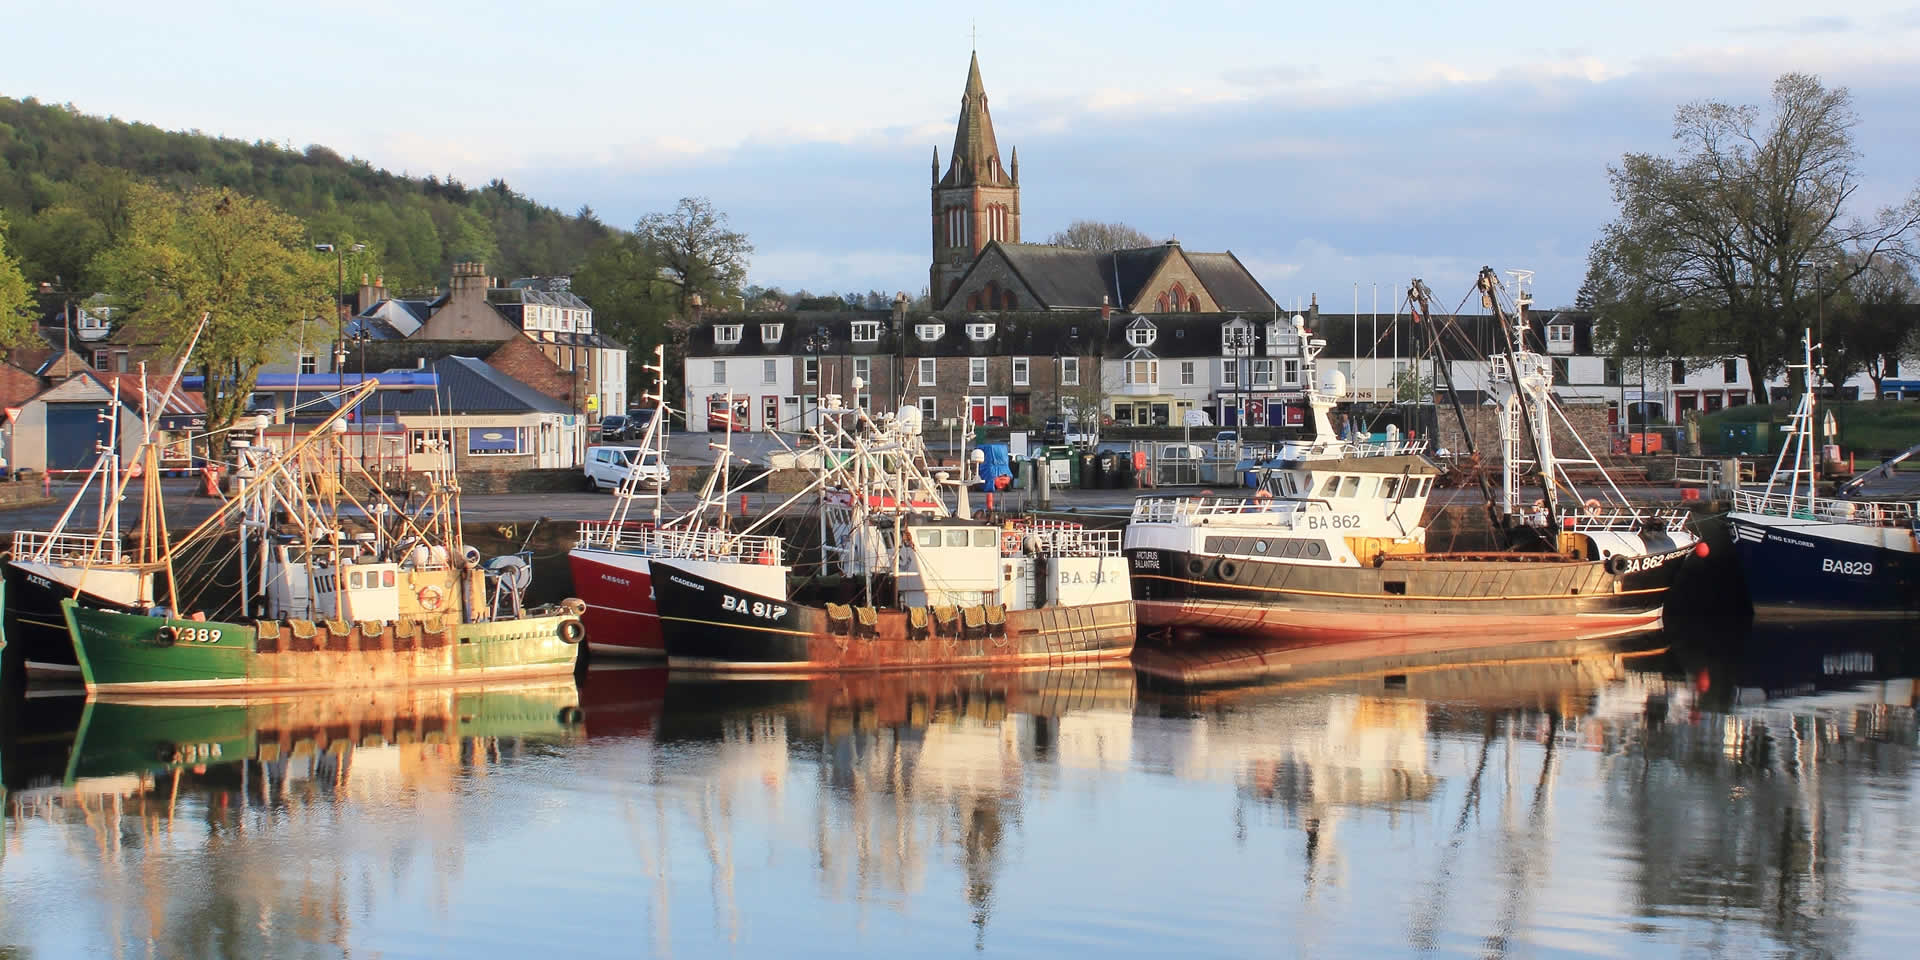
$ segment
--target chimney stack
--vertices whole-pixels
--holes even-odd
[[[455,301],[478,298],[484,301],[490,281],[485,273],[484,264],[477,262],[460,262],[453,265],[449,297]]]
[[[903,291],[897,293],[892,306],[892,318],[897,329],[902,329],[907,317],[910,300]]]
[[[355,302],[355,314],[365,313],[377,300],[374,289],[370,282],[367,274],[363,273],[360,279],[360,283]]]
[[[699,293],[695,292],[689,297],[689,309],[690,321],[695,324],[701,322],[704,310],[704,304],[703,299]]]

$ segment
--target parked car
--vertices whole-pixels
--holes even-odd
[[[642,484],[657,491],[665,489],[670,476],[668,468],[660,462],[658,452],[644,451],[636,447],[596,445],[588,448],[584,471],[586,477],[598,489],[612,491],[631,472],[637,471]],[[644,452],[644,458],[635,466],[636,461]]]
[[[1054,416],[1045,419],[1042,430],[1043,439],[1052,441],[1064,438],[1067,429],[1065,417]]]
[[[627,432],[630,437],[636,439],[643,438],[653,422],[656,410],[649,408],[637,408],[629,411],[627,415]]]
[[[1215,443],[1221,445],[1228,445],[1237,443],[1239,439],[1237,431],[1233,430],[1224,430],[1218,432],[1214,439]]]
[[[735,431],[744,431],[750,429],[751,413],[747,400],[737,400],[730,414],[725,398],[714,398],[709,400],[708,419],[708,431],[721,431],[731,429]]]
[[[604,417],[598,425],[599,439],[604,442],[612,442],[629,439],[630,419],[623,415],[615,414]]]

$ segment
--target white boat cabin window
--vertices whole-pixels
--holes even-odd
[[[1398,495],[1401,481],[1400,477],[1390,477],[1384,479],[1381,484],[1380,495],[1382,499],[1392,499]]]
[[[1339,486],[1340,478],[1337,476],[1328,476],[1321,487],[1319,495],[1322,499],[1330,498],[1336,495]]]
[[[1347,476],[1343,478],[1341,487],[1338,495],[1344,497],[1352,497],[1357,495],[1360,487],[1360,478],[1356,476]]]

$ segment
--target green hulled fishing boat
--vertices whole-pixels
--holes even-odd
[[[229,694],[480,681],[572,673],[581,632],[578,618],[568,611],[475,623],[417,620],[379,622],[287,621],[241,624],[121,613],[90,608],[67,598],[62,605],[87,689],[99,693],[220,692]]]

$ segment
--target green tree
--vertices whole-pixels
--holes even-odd
[[[1858,121],[1847,89],[1826,87],[1814,76],[1789,72],[1774,82],[1770,111],[1705,101],[1678,108],[1673,132],[1680,149],[1672,157],[1630,152],[1609,173],[1619,214],[1592,247],[1582,298],[1599,313],[1599,334],[1617,349],[1644,335],[1656,352],[1671,356],[1710,356],[1736,352],[1748,358],[1754,397],[1767,399],[1766,378],[1782,371],[1802,328],[1812,326],[1818,299],[1852,280],[1873,257],[1907,250],[1920,223],[1920,190],[1868,220],[1845,221],[1859,184],[1854,129]],[[1815,264],[1842,262],[1845,250],[1860,253],[1849,268],[1822,271]]]
[[[693,296],[699,295],[710,309],[723,309],[740,304],[752,245],[744,234],[729,230],[727,214],[717,211],[706,197],[682,198],[673,211],[649,214],[638,222],[634,231],[641,244],[659,264],[662,278],[675,292],[674,316],[680,320],[689,316]]]
[[[332,259],[321,260],[309,248],[304,224],[264,202],[227,189],[201,188],[181,196],[150,186],[135,190],[128,230],[122,240],[103,254],[100,268],[112,291],[128,309],[129,321],[141,334],[174,350],[184,349],[204,314],[211,318],[191,361],[205,377],[209,427],[225,427],[242,412],[262,366],[283,358],[296,341],[303,318],[322,317],[316,335],[336,324],[330,304],[334,279]]]
[[[33,303],[29,287],[18,266],[7,250],[7,224],[4,218],[0,218],[0,358],[13,349],[28,343],[37,335],[32,313]]]
[[[672,333],[672,320],[677,299],[676,288],[661,279],[661,265],[648,248],[632,235],[621,234],[608,237],[597,245],[572,276],[572,290],[592,307],[596,330],[628,349],[628,382],[631,396],[652,389],[651,376],[641,368],[652,360],[652,347],[665,342],[670,353],[667,368],[670,378],[678,378],[683,345]]]
[[[1065,230],[1054,233],[1047,239],[1046,244],[1100,252],[1151,246],[1153,242],[1145,232],[1124,223],[1086,220],[1075,220]]]
[[[1880,395],[1885,379],[1894,376],[1901,361],[1920,359],[1920,322],[1920,305],[1916,305],[1916,281],[1909,263],[1882,255],[1871,260],[1851,281],[1823,305],[1828,383],[1842,384],[1856,372],[1864,372],[1872,380],[1876,397]]]

